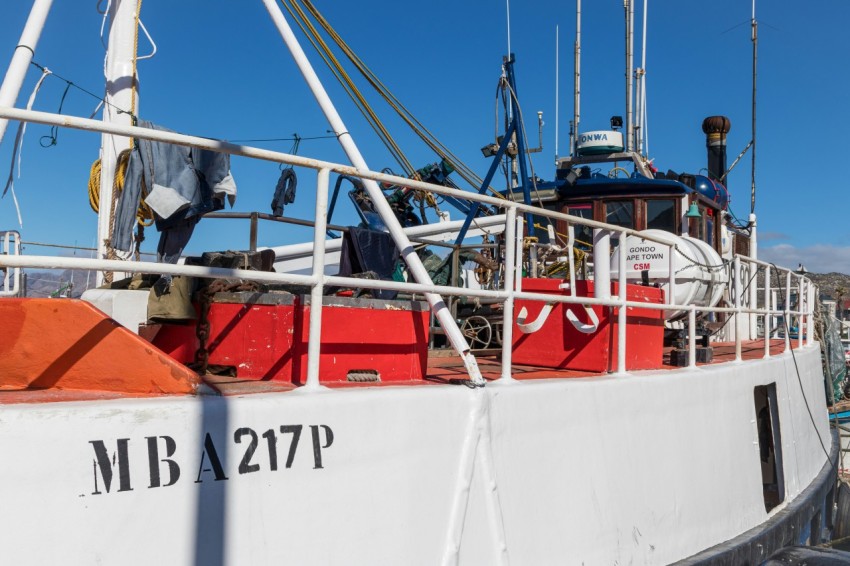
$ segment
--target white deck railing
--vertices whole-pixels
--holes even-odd
[[[104,124],[94,120],[0,107],[0,117],[109,133],[189,146],[318,170],[314,227],[312,274],[305,275],[125,261],[43,256],[0,255],[0,268],[45,268],[95,270],[182,275],[205,278],[238,278],[268,283],[310,286],[312,306],[309,324],[307,388],[319,387],[319,357],[323,292],[326,285],[375,289],[390,289],[404,292],[487,298],[503,304],[502,380],[512,380],[511,363],[515,299],[591,306],[596,305],[618,308],[618,341],[617,374],[626,373],[627,307],[667,310],[686,311],[689,347],[689,367],[696,367],[697,313],[724,313],[732,316],[737,360],[742,360],[742,342],[755,337],[755,319],[762,318],[764,329],[764,357],[770,357],[770,335],[780,319],[786,323],[796,317],[798,321],[798,348],[812,343],[815,288],[806,276],[743,256],[736,256],[731,264],[732,281],[728,301],[732,306],[710,308],[672,302],[653,304],[626,300],[626,269],[619,269],[618,295],[609,297],[604,289],[610,289],[608,262],[596,262],[596,286],[602,296],[590,298],[575,296],[576,268],[574,254],[567,248],[570,284],[569,295],[522,292],[520,273],[523,257],[523,212],[568,222],[568,248],[574,241],[574,226],[581,225],[593,228],[597,256],[607,258],[611,235],[618,235],[622,242],[626,236],[634,235],[668,248],[670,267],[667,296],[675,297],[676,276],[674,266],[675,244],[637,231],[526,205],[509,200],[481,195],[372,171],[359,171],[349,166],[261,149],[158,130]],[[330,172],[423,190],[498,207],[505,211],[505,260],[501,289],[493,290],[353,278],[323,275],[326,241],[326,215]],[[771,279],[779,274],[784,307],[780,310]],[[759,272],[764,281],[760,302],[754,285]],[[476,367],[466,363],[471,380],[482,382]],[[626,246],[620,244],[618,266],[626,266]],[[790,333],[785,331],[785,350],[792,347]],[[792,309],[792,281],[796,290],[796,308]],[[468,347],[461,355],[470,358]],[[745,289],[743,282],[745,276],[750,283]]]
[[[0,286],[0,297],[13,297],[21,295],[23,291],[21,267],[20,268],[2,269],[0,276],[2,279],[2,286]],[[21,243],[20,234],[16,231],[0,231],[0,255],[8,256],[9,255],[19,256],[21,253]]]

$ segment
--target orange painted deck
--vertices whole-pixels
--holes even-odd
[[[162,397],[164,393],[148,392],[90,391],[79,389],[32,388],[12,391],[0,391],[0,404],[37,403],[117,399],[123,398]],[[380,383],[353,383],[339,382],[325,384],[332,388],[402,386],[426,386],[432,384],[465,384],[468,379],[462,362],[458,356],[442,351],[435,351],[429,357],[427,375],[425,381],[396,381]],[[209,375],[203,377],[203,382],[221,395],[228,396],[291,391],[297,387],[287,382],[244,379]],[[513,365],[512,370],[513,377],[520,380],[592,377],[603,375],[602,373],[545,368],[527,365]],[[476,355],[483,377],[489,381],[498,379],[501,374],[500,354],[490,352]],[[715,343],[712,364],[734,361],[735,357],[735,343]],[[742,346],[742,360],[756,360],[764,357],[764,340],[745,342]],[[771,340],[770,347],[771,357],[785,352],[785,342],[781,340]],[[678,369],[669,364],[669,348],[665,354],[665,363],[662,369],[671,370]],[[178,395],[186,393],[172,392],[164,394]]]

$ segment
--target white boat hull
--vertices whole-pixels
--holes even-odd
[[[0,411],[0,452],[5,463],[0,484],[0,532],[4,532],[4,562],[15,564],[604,564],[666,564],[687,558],[757,527],[795,500],[824,467],[831,440],[822,401],[824,391],[817,345],[796,351],[800,382],[790,353],[764,360],[719,364],[692,370],[642,372],[627,376],[492,383],[478,390],[456,385],[354,388],[223,397],[210,396],[6,405]],[[776,382],[782,442],[786,500],[769,515],[765,510],[752,388]],[[275,438],[277,469],[271,470],[270,438]],[[300,424],[300,438],[287,467],[294,432]],[[255,433],[257,451],[247,455]]]

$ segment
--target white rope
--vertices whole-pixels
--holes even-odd
[[[2,194],[3,197],[11,189],[13,201],[15,206],[20,227],[23,228],[21,211],[14,187],[14,176],[15,162],[17,157],[18,172],[17,177],[20,178],[21,172],[21,160],[23,140],[26,129],[27,122],[20,121],[16,135],[8,179]],[[43,82],[47,76],[51,74],[50,69],[44,68],[41,76],[34,88],[27,103],[26,110],[31,110],[38,92]]]

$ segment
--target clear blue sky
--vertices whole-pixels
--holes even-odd
[[[844,150],[849,88],[845,25],[850,19],[850,4],[844,0],[776,1],[756,4],[760,25],[757,202],[762,257],[793,267],[802,261],[811,271],[850,271],[850,232],[845,221],[848,183],[843,159],[834,159]],[[155,58],[140,62],[141,117],[185,133],[233,140],[326,135],[327,126],[260,1],[187,0],[183,1],[144,0],[141,17],[159,47]],[[410,2],[313,0],[338,31],[412,112],[483,177],[489,164],[478,149],[493,139],[494,97],[502,56],[507,50],[505,2]],[[722,114],[730,116],[729,163],[750,139],[751,44],[749,0],[680,1],[650,0],[647,65],[650,153],[659,168],[694,172],[705,166],[704,137],[699,126],[706,115]],[[24,218],[23,240],[92,246],[97,218],[89,208],[86,192],[90,164],[98,157],[99,136],[61,129],[56,147],[43,148],[38,143],[50,128],[31,124],[24,144],[21,178],[15,183]],[[511,48],[517,58],[518,93],[534,141],[536,110],[545,113],[544,150],[535,156],[535,171],[545,179],[553,178],[555,147],[555,26],[560,25],[560,152],[566,153],[568,122],[572,114],[572,48],[575,27],[574,2],[511,0]],[[623,8],[620,0],[584,1],[582,129],[605,129],[611,115],[624,113]],[[34,60],[95,93],[103,93],[101,23],[94,1],[56,0]],[[400,170],[306,43],[308,52],[371,168]],[[235,210],[268,212],[278,172],[277,165],[235,158],[231,166],[240,190]],[[247,222],[206,220],[201,223],[188,250],[247,248]],[[6,68],[31,6],[23,0],[9,3],[0,22],[0,55]],[[369,97],[416,166],[437,160],[376,97]],[[733,212],[743,219],[749,213],[750,157],[729,176]],[[260,245],[272,245],[310,239],[309,230],[263,225],[260,230]],[[302,142],[299,154],[342,162],[345,158],[333,138]],[[300,175],[297,201],[286,214],[311,217],[314,175],[307,170]],[[50,77],[40,92],[35,109],[56,112],[65,84]],[[90,97],[72,88],[62,112],[88,118],[97,102]],[[0,202],[0,229],[18,229],[13,203],[9,195]],[[0,148],[0,170],[7,176],[16,126],[12,123]],[[17,103],[23,107],[40,71],[32,68]],[[291,141],[251,144],[289,152]],[[154,250],[158,234],[150,230],[143,251]],[[351,224],[355,217],[348,211],[333,220]],[[56,253],[32,245],[27,254]],[[143,40],[139,52],[149,52]]]

